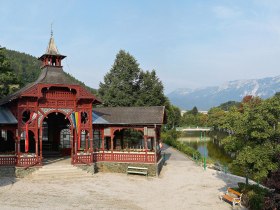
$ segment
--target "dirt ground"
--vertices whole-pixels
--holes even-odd
[[[165,210],[173,209],[208,210],[232,209],[231,205],[219,199],[219,194],[226,191],[227,186],[235,186],[238,181],[244,181],[237,178],[235,179],[225,174],[210,169],[204,170],[182,154],[170,147],[165,146],[164,150],[167,161],[159,177],[155,178],[136,175],[131,175],[111,173],[100,173],[95,174],[91,177],[64,179],[33,180],[26,178],[21,179],[5,178],[0,178],[0,210],[6,210],[15,209],[19,210],[26,209],[120,209],[158,209]],[[238,207],[234,209],[242,209]]]

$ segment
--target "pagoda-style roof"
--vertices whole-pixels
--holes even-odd
[[[17,124],[18,122],[17,120],[11,112],[10,110],[4,107],[0,107],[0,124]]]
[[[81,86],[79,83],[70,78],[70,76],[65,73],[62,68],[55,67],[49,66],[47,66],[43,68],[41,73],[37,80],[35,82],[31,83],[14,93],[0,100],[0,105],[2,105],[14,100],[19,97],[27,91],[35,86],[39,84],[58,85],[64,86],[73,85]],[[101,101],[94,96],[95,100],[99,102]]]
[[[165,107],[163,106],[151,106],[149,107],[112,107],[94,108],[92,115],[93,117],[93,124],[98,125],[156,125],[154,124],[159,125],[166,123]]]

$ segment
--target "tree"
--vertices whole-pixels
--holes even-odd
[[[196,106],[195,105],[191,111],[190,111],[193,115],[197,115],[198,114],[198,110]]]
[[[10,63],[9,62],[6,58],[4,52],[4,48],[1,48],[0,46],[0,98],[1,98],[16,91],[19,88],[20,84],[16,76],[10,67]]]
[[[230,101],[223,103],[218,106],[218,108],[220,108],[225,111],[229,111],[231,109],[229,108],[235,107],[239,107],[241,103],[239,102],[233,101]]]
[[[240,152],[237,157],[233,162],[233,163],[236,167],[240,167],[246,173],[246,177],[250,176],[254,179],[258,181],[260,181],[267,177],[270,171],[275,171],[279,167],[277,163],[278,162],[273,161],[275,156],[277,152],[275,148],[275,145],[268,142],[266,142],[266,143],[262,145],[258,145],[254,147],[249,146],[245,146]]]
[[[155,70],[150,71],[152,72],[146,71],[147,72],[141,71],[139,84],[140,84],[138,96],[137,95],[138,98],[136,102],[136,106],[158,106],[163,105],[166,101],[167,100],[163,92],[164,88],[162,83],[157,76]]]
[[[226,114],[225,111],[220,108],[214,107],[215,108],[211,108],[208,113],[208,124],[216,129],[217,128],[221,128],[224,123],[224,119]]]
[[[157,76],[155,70],[150,71],[142,71],[139,66],[135,58],[128,53],[122,50],[120,50],[116,57],[113,65],[110,71],[105,75],[103,83],[100,83],[99,94],[102,99],[104,106],[162,106],[166,104],[167,99],[164,95],[164,88],[162,83]]]
[[[120,50],[116,57],[115,61],[110,71],[105,75],[104,79],[104,83],[101,82],[99,86],[99,95],[101,96],[104,106],[131,106],[135,105],[137,100],[140,87],[140,70],[139,65],[134,57],[129,54],[123,50]]]
[[[179,108],[169,103],[171,102],[167,101],[166,101],[165,105],[166,107],[167,121],[166,128],[169,129],[173,129],[179,126],[180,125],[181,117],[181,112]]]
[[[231,135],[223,139],[222,142],[226,151],[236,154],[236,159],[232,162],[232,167],[242,169],[246,175],[251,177],[258,181],[262,181],[266,176],[280,167],[275,158],[280,152],[277,145],[279,140],[280,135],[278,127],[280,114],[280,98],[276,96],[266,100],[262,100],[257,97],[247,96],[243,101],[241,105],[242,109],[232,108],[226,114],[223,118],[220,127],[232,132]]]

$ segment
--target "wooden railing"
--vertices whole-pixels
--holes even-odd
[[[34,166],[40,163],[41,163],[40,158],[34,157],[20,157],[19,159],[18,157],[17,166],[22,167],[27,167],[25,168],[29,167]]]
[[[89,165],[93,163],[94,162],[102,161],[109,162],[126,162],[151,163],[155,163],[155,157],[156,157],[158,162],[159,161],[161,157],[160,153],[159,153],[155,156],[155,154],[151,152],[150,152],[146,154],[145,152],[141,153],[137,153],[111,152],[95,152],[91,155],[92,154],[85,154],[77,155],[73,157],[73,164],[84,164]],[[40,157],[19,157],[18,160],[16,156],[1,156],[0,154],[0,166],[14,166],[16,165],[20,167],[31,167],[42,163]]]
[[[155,161],[155,154],[153,153],[131,153],[113,152],[114,153],[108,152],[97,152],[93,153],[93,158],[94,162],[102,161],[113,162],[137,162],[150,163],[154,163]]]
[[[77,155],[73,157],[73,164],[83,164],[90,165],[92,162],[92,158],[91,154],[83,154],[81,155]]]
[[[0,154],[0,166],[14,166],[16,163],[16,156],[1,156]]]

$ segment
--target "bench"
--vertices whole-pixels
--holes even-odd
[[[128,166],[127,169],[127,174],[139,174],[143,175],[148,176],[148,168],[140,167],[136,167]]]
[[[228,188],[226,193],[225,194],[220,196],[221,201],[222,199],[227,201],[231,203],[232,203],[233,208],[236,204],[239,204],[241,207],[241,203],[242,193],[240,193],[230,188]]]

